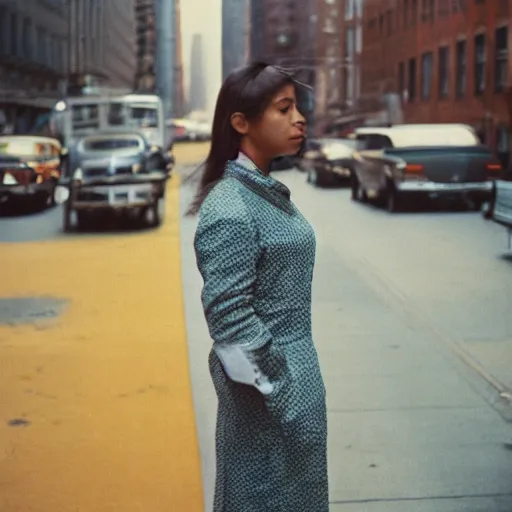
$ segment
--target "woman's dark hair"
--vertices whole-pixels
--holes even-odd
[[[186,215],[193,215],[197,213],[209,192],[222,177],[227,162],[236,158],[240,147],[241,135],[232,127],[231,118],[234,113],[240,112],[250,121],[254,120],[261,116],[269,104],[275,94],[287,84],[304,85],[296,81],[290,71],[262,62],[256,62],[234,71],[227,77],[221,88],[218,96],[213,120],[210,151],[205,161],[202,165],[203,169],[202,174],[196,195]]]

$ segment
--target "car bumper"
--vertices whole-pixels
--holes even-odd
[[[41,193],[51,193],[48,184],[43,183],[37,184],[33,184],[25,185],[0,185],[0,203],[5,202],[11,199],[22,198],[29,198],[37,195]]]
[[[492,182],[479,182],[457,183],[441,183],[426,181],[404,181],[395,184],[398,191],[403,192],[426,193],[430,194],[445,195],[472,193],[480,193],[484,195],[490,195],[492,191]]]
[[[162,195],[162,185],[157,183],[144,183],[142,184],[104,185],[83,185],[73,189],[72,196],[72,208],[76,210],[108,209],[121,210],[145,207],[153,204],[158,197]]]
[[[347,179],[351,177],[351,171],[349,168],[342,165],[335,165],[337,164],[330,166],[330,171],[337,176],[341,178],[345,178]]]

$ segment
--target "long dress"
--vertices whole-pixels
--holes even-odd
[[[279,181],[235,160],[228,162],[224,176],[208,195],[201,208],[194,244],[198,267],[203,279],[202,303],[213,345],[237,344],[250,354],[274,388],[269,395],[264,395],[255,387],[235,382],[229,378],[214,350],[210,351],[209,366],[218,399],[216,434],[216,474],[214,512],[328,512],[327,438],[326,395],[316,350],[312,342],[311,293],[316,244],[314,230],[291,201],[289,189]]]

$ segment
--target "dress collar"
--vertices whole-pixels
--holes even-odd
[[[237,159],[228,162],[226,166],[226,174],[231,175],[234,173],[238,173],[244,179],[253,181],[258,185],[277,192],[288,199],[290,199],[291,193],[288,187],[273,178],[272,176],[264,174],[249,157],[242,152],[239,152]]]

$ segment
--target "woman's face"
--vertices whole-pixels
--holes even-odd
[[[248,122],[244,136],[248,144],[266,157],[272,159],[278,156],[297,154],[306,135],[305,119],[301,113],[297,110],[295,90],[294,85],[290,84],[283,87],[272,99],[269,105],[258,120]]]

